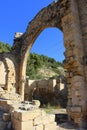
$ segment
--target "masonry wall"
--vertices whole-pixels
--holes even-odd
[[[5,99],[1,100],[0,98],[0,130],[6,130],[4,129],[8,130],[6,129],[13,130],[35,130],[33,129],[38,130],[56,130],[57,126],[57,123],[55,121],[55,115],[51,114],[50,115],[46,114],[46,112],[40,109],[39,110],[40,103],[39,101],[33,100],[32,103],[28,102],[29,101],[20,102],[16,100],[17,101],[13,100],[14,101],[10,100],[3,100]]]
[[[6,81],[6,69],[4,64],[1,60],[0,63],[0,86],[5,87]]]
[[[49,92],[47,91],[53,92],[53,90],[56,84],[56,80],[43,80],[45,79],[41,80],[35,80],[37,81],[33,80],[30,80],[28,78],[26,83],[25,90],[25,100],[27,95],[28,97],[28,99],[31,100],[33,95],[34,89],[38,89],[37,90],[38,93],[43,92]]]
[[[18,94],[18,75],[17,74],[18,70],[18,66],[17,65],[15,56],[10,53],[0,53],[0,87],[2,91],[0,94],[1,96],[0,97],[2,98],[6,96],[7,99],[12,98],[12,100],[14,96],[12,97],[11,97],[10,93],[12,93],[14,95],[14,94]]]
[[[78,6],[79,15],[80,21],[80,26],[82,35],[82,39],[83,43],[82,42],[83,46],[84,54],[82,58],[84,58],[81,60],[83,60],[82,64],[84,65],[84,79],[85,83],[84,88],[81,89],[84,89],[85,93],[84,94],[84,101],[85,103],[84,108],[84,112],[83,116],[84,114],[83,123],[84,121],[83,125],[87,125],[86,123],[87,121],[87,1],[85,0],[79,0],[78,2],[77,0]]]
[[[61,77],[63,78],[51,79],[36,80],[32,80],[26,79],[25,90],[25,100],[28,100],[37,99],[41,101],[41,105],[44,104],[46,105],[46,102],[49,102],[51,104],[56,104],[57,106],[57,102],[58,102],[56,98],[59,98],[59,95],[61,95],[60,99],[61,97],[61,101],[63,97],[64,98],[66,99],[67,93],[66,82],[65,77]],[[64,95],[62,93],[63,90],[65,94],[65,98]],[[66,105],[66,100],[65,103]]]
[[[87,99],[86,92],[87,94],[86,80],[85,75],[86,77],[86,69],[84,72],[85,67],[86,57],[85,58],[86,50],[85,52],[86,48],[85,44],[86,38],[86,29],[85,27],[87,22],[86,21],[86,12],[87,3],[85,0],[81,1],[79,1],[71,0],[70,3],[71,4],[70,8],[70,12],[64,17],[63,16],[62,22],[64,33],[64,44],[66,48],[65,55],[66,56],[65,67],[67,70],[66,76],[67,80],[68,94],[68,104],[67,106],[68,114],[73,121],[74,118],[74,122],[77,124],[83,125],[86,124],[87,118]],[[84,48],[85,45],[85,50]],[[82,112],[82,117],[81,115]]]
[[[84,67],[85,74],[86,78],[85,76],[86,80],[86,84],[87,82],[87,72],[86,74],[87,70],[87,1],[85,0],[82,1],[80,0],[76,3],[78,3],[78,7],[80,20],[80,25],[82,26],[80,26],[82,34],[83,46],[84,51],[83,62],[85,69]]]

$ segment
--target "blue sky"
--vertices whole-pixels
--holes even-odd
[[[54,0],[1,0],[0,3],[0,41],[7,43],[9,43],[11,46],[13,43],[13,41],[15,32],[20,32],[24,33],[27,27],[29,21],[31,21],[38,12],[44,7],[45,7],[50,4]],[[47,28],[42,32],[36,40],[31,50],[31,52],[35,52],[35,53],[47,55],[49,57],[51,57],[57,60],[58,61],[62,61],[64,58],[63,52],[64,52],[63,38],[63,34],[59,29],[55,28]]]

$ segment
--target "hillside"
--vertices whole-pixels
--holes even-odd
[[[32,53],[31,53],[29,58],[28,56],[27,69],[26,73],[30,78],[31,79],[38,79],[49,78],[53,78],[60,75],[64,75],[64,68],[62,63],[58,62],[52,58],[42,55],[34,54],[36,53]]]
[[[29,76],[30,79],[38,79],[49,78],[53,78],[60,75],[64,75],[64,68],[62,63],[56,61],[52,58],[46,56],[33,53],[30,53],[29,58],[28,56],[27,66],[26,75]],[[6,44],[2,42],[0,42],[0,52],[9,52],[11,48],[12,47],[8,44]]]

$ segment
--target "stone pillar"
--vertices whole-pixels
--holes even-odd
[[[79,0],[78,2],[77,0],[79,13],[80,20],[80,24],[82,33],[82,37],[84,49],[84,53],[83,60],[84,69],[85,75],[84,73],[85,79],[85,90],[84,90],[86,94],[85,96],[84,94],[85,98],[85,104],[84,108],[85,106],[84,111],[83,120],[81,125],[85,127],[86,127],[87,130],[87,1],[85,0],[81,1],[83,0]]]
[[[76,124],[80,124],[81,120],[82,120],[82,116],[84,112],[85,102],[86,104],[85,97],[86,93],[85,92],[84,72],[83,66],[82,63],[83,52],[82,37],[80,27],[78,11],[76,2],[75,0],[71,0],[70,3],[70,7],[69,11],[62,19],[62,24],[64,35],[64,45],[66,49],[65,54],[66,59],[65,62],[65,68],[67,69],[67,73],[66,75],[67,79],[68,95],[68,103],[67,108],[68,114],[71,120],[72,119]]]
[[[21,62],[20,62],[20,81],[19,81],[19,93],[22,96],[22,100],[24,100],[24,87],[25,87],[25,83],[26,83],[26,66],[27,66],[27,59],[28,59],[29,51],[31,49],[29,47],[27,47],[27,44],[25,44],[25,46],[22,47],[22,54],[21,55],[23,55],[21,56]],[[26,50],[26,53],[25,53],[25,50]],[[26,54],[24,55],[24,53]],[[23,56],[23,57],[22,57]]]
[[[22,100],[24,100],[24,93],[25,81],[25,77],[21,76],[20,78],[19,85],[19,93],[22,97]]]

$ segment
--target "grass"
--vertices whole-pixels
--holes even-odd
[[[57,105],[58,106],[52,106],[49,104],[46,106],[42,106],[41,109],[43,110],[48,114],[52,114],[54,110],[59,109],[63,109],[61,107]]]

